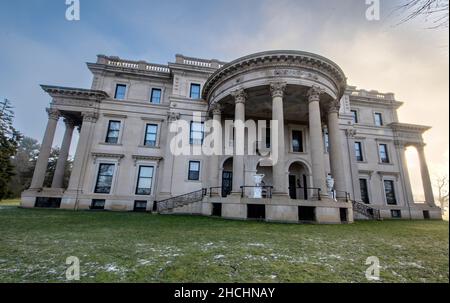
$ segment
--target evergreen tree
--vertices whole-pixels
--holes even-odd
[[[11,179],[14,175],[14,167],[11,161],[13,156],[16,154],[21,135],[13,126],[13,122],[14,114],[11,103],[7,98],[0,102],[0,200],[10,196],[11,194],[8,186]]]

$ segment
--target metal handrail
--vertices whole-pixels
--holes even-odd
[[[300,186],[296,186],[295,189],[303,189],[317,191],[317,196],[319,201],[323,200],[322,199],[321,194],[321,188],[309,187],[305,187],[307,188]]]
[[[241,186],[241,197],[244,198],[245,193],[245,189],[248,188],[257,188],[268,189],[268,191],[266,197],[266,198],[271,199],[272,197],[273,186],[267,186],[263,185],[261,186]]]
[[[336,194],[336,199],[339,199],[343,197],[338,196],[338,193],[340,193],[344,194],[345,198],[346,203],[347,202],[350,202],[351,200],[351,196],[349,192],[345,191],[343,191],[335,190]]]
[[[166,210],[170,210],[175,208],[180,207],[193,203],[198,202],[203,200],[203,197],[207,195],[207,190],[208,189],[204,188],[203,189],[189,193],[177,196],[171,198],[156,202],[157,206],[157,211],[160,212]]]
[[[352,200],[353,210],[369,218],[370,219],[381,221],[382,221],[381,213],[380,210],[373,208],[363,203]]]

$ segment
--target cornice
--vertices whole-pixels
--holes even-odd
[[[394,122],[396,123],[391,123],[387,125],[389,127],[395,131],[410,132],[418,133],[422,134],[427,131],[431,129],[433,127],[428,126],[411,124],[402,123]]]
[[[273,51],[258,53],[243,57],[236,60],[225,65],[211,76],[205,84],[203,91],[203,99],[208,100],[215,86],[223,80],[248,69],[255,69],[259,67],[273,67],[304,68],[317,70],[330,77],[333,81],[339,90],[339,94],[343,95],[347,87],[345,74],[339,66],[330,60],[324,57],[315,54],[298,51],[282,50],[280,51]]]
[[[45,85],[41,85],[41,88],[46,92],[53,98],[58,97],[80,98],[85,99],[90,99],[103,100],[110,97],[105,91],[87,89],[75,88],[56,86]]]

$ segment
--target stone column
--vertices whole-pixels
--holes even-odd
[[[69,182],[68,191],[79,191],[82,183],[82,173],[84,172],[90,148],[90,144],[89,144],[97,118],[97,114],[89,112],[90,113],[83,113],[83,120],[80,133],[74,160],[71,174]]]
[[[63,188],[63,184],[66,164],[69,154],[70,148],[74,127],[74,122],[68,118],[64,120],[66,128],[60,152],[55,171],[52,183],[52,188]]]
[[[215,104],[212,109],[213,117],[213,132],[214,130],[213,138],[214,142],[213,153],[210,158],[210,164],[209,162],[210,170],[210,187],[219,187],[219,158],[222,153],[222,129],[220,126],[218,129],[214,128],[215,125],[219,126],[222,122],[221,113],[222,110],[220,104]],[[220,191],[216,191],[213,193],[220,193]]]
[[[328,126],[329,138],[330,150],[329,154],[330,158],[331,173],[335,181],[335,189],[338,191],[343,191],[348,192],[345,180],[344,157],[340,128],[339,123],[339,117],[340,101],[336,100],[331,103],[329,107],[328,118]]]
[[[425,199],[426,203],[433,207],[436,207],[435,203],[433,191],[429,171],[426,160],[424,149],[425,145],[423,145],[425,144],[417,146],[419,157],[421,174],[422,178],[422,182],[424,189]]]
[[[326,177],[324,163],[324,151],[321,120],[320,105],[319,103],[321,91],[319,87],[314,86],[308,91],[309,113],[309,123],[310,145],[310,149],[312,161],[312,167],[313,183],[314,187],[321,189],[321,194],[326,195],[327,191],[326,182]]]
[[[349,128],[351,129],[346,129],[347,147],[347,155],[349,159],[350,167],[350,171],[352,183],[352,198],[357,201],[362,201],[361,194],[361,190],[359,180],[359,172],[358,165],[356,160],[355,151],[355,136],[357,135],[357,131],[353,128]]]
[[[49,117],[48,121],[47,126],[40,150],[39,155],[35,168],[31,184],[30,189],[40,189],[43,187],[50,154],[58,121],[60,117],[59,111],[55,109],[46,109]]]
[[[403,186],[405,193],[406,203],[413,205],[414,201],[412,189],[410,181],[408,166],[405,153],[406,153],[406,149],[405,145],[401,142],[396,141],[395,144],[399,160],[401,167],[400,174],[403,181]]]
[[[276,135],[278,140],[277,146],[272,146],[272,148],[277,148],[278,158],[277,162],[273,166],[273,172],[274,194],[283,195],[288,195],[288,183],[286,171],[285,166],[285,146],[284,123],[284,117],[283,100],[284,94],[286,87],[286,83],[280,82],[275,83],[271,83],[270,88],[272,96],[272,120],[277,121],[278,123],[278,131]]]
[[[240,144],[245,144],[245,128],[235,128],[234,145],[233,170],[233,174],[232,193],[235,194],[241,193],[241,189],[240,187],[244,185],[244,155],[238,155],[237,152],[238,146],[241,147]],[[241,89],[231,93],[235,100],[235,123],[242,123],[243,126],[245,122],[245,104],[247,97],[247,95],[244,89]]]

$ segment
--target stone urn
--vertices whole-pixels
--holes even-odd
[[[257,199],[261,199],[262,197],[262,190],[263,190],[261,186],[263,180],[265,176],[264,174],[257,174],[253,176],[255,187],[253,191],[253,198]]]

